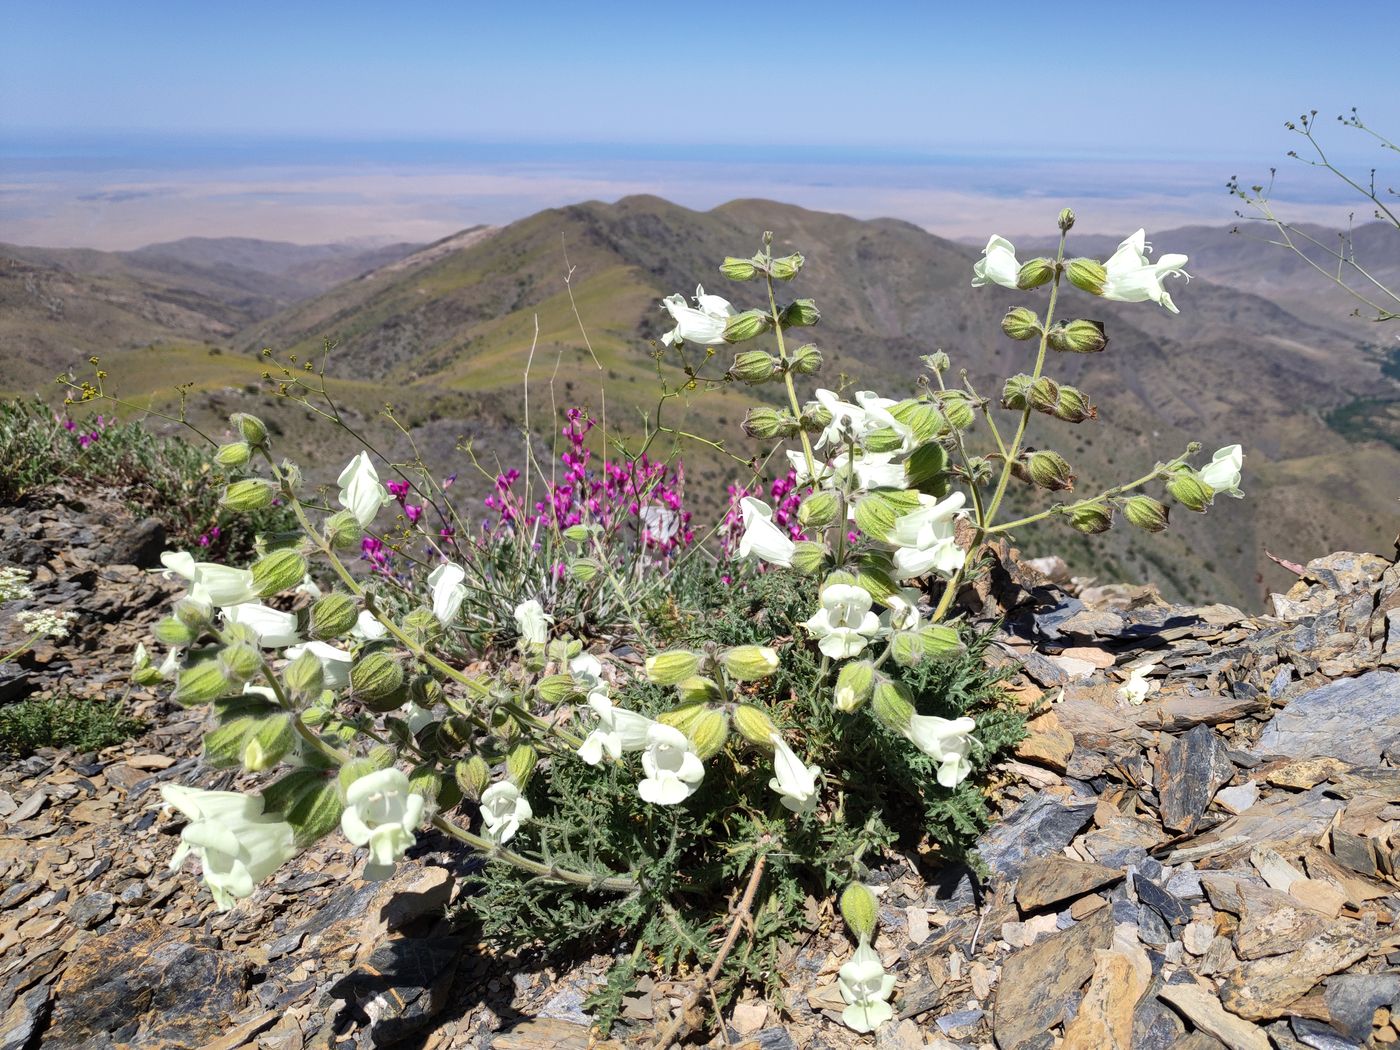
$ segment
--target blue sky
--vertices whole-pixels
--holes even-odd
[[[255,167],[293,181],[345,154],[327,143],[348,139],[377,144],[372,157],[351,161],[383,173],[428,170],[424,141],[521,144],[489,161],[478,155],[461,169],[519,176],[545,152],[565,194],[576,177],[632,187],[627,157],[728,166],[714,185],[743,191],[746,165],[783,166],[827,169],[854,164],[884,168],[922,157],[940,164],[950,190],[991,199],[1034,190],[1035,165],[1071,162],[1092,181],[1096,170],[1135,171],[1143,193],[1178,195],[1188,167],[1198,172],[1192,191],[1203,193],[1237,171],[1265,173],[1292,144],[1281,122],[1312,106],[1328,119],[1355,104],[1378,127],[1400,132],[1400,71],[1366,41],[1400,39],[1400,6],[1372,4],[1364,14],[1317,15],[1320,4],[1282,1],[1255,6],[1189,2],[1122,5],[883,3],[488,3],[140,2],[128,4],[0,0],[0,163],[22,182],[36,171],[15,157],[54,157],[98,141],[108,177],[72,182],[74,199],[149,180],[115,142],[153,157],[164,148],[169,170],[193,164],[192,143],[248,150],[241,158],[209,154],[235,182]],[[613,149],[606,172],[563,145],[591,143]],[[1366,159],[1349,138],[1337,145],[1344,158]],[[520,200],[550,199],[538,181]],[[655,189],[675,186],[674,170]]]

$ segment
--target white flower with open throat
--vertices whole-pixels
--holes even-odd
[[[842,997],[848,1005],[842,1014],[843,1023],[856,1032],[869,1033],[893,1017],[893,1012],[888,1000],[894,989],[895,977],[886,973],[877,953],[863,940],[850,959],[838,972],[838,984]]]
[[[1182,276],[1190,280],[1184,269],[1189,257],[1183,254],[1168,254],[1161,256],[1155,264],[1149,258],[1150,247],[1145,240],[1145,229],[1141,229],[1122,241],[1112,257],[1104,264],[1107,277],[1101,295],[1107,299],[1125,302],[1153,301],[1174,313],[1180,312],[1162,284],[1167,277]]]
[[[381,481],[367,452],[361,451],[342,471],[337,481],[339,488],[338,499],[342,507],[351,512],[362,528],[366,528],[373,522],[381,507],[393,499]]]
[[[739,554],[741,558],[755,557],[769,564],[790,568],[792,556],[796,549],[794,541],[778,526],[772,522],[773,510],[767,504],[755,498],[746,496],[741,499],[740,505],[744,523],[744,531],[740,541]]]
[[[667,346],[691,343],[703,346],[718,346],[724,344],[724,331],[729,318],[736,313],[734,307],[722,297],[705,294],[703,286],[697,285],[695,298],[696,306],[692,307],[679,292],[662,299],[662,307],[669,312],[675,324],[674,328],[662,336],[661,342]]]
[[[779,734],[775,732],[769,738],[774,747],[774,776],[770,781],[770,788],[780,795],[782,805],[793,813],[804,815],[816,809],[819,794],[818,781],[822,771],[817,765],[807,765],[796,755]]]
[[[614,760],[619,759],[623,753],[642,750],[648,746],[648,732],[657,722],[647,717],[615,706],[603,690],[596,690],[589,694],[587,703],[598,715],[598,728],[593,730],[578,749],[577,753],[582,760],[591,765],[600,764],[604,753]]]
[[[181,833],[181,843],[171,860],[171,869],[177,869],[192,853],[201,859],[203,878],[220,910],[229,910],[236,900],[250,896],[259,884],[295,854],[294,832],[291,826],[277,817],[263,812],[263,798],[234,792],[208,791],[176,785],[163,785],[160,792],[165,803],[177,809],[190,821]]]
[[[393,874],[397,862],[416,841],[414,830],[424,817],[427,802],[422,795],[412,791],[408,777],[400,770],[392,767],[366,774],[356,779],[346,791],[346,805],[341,822],[342,834],[355,846],[369,846],[369,857],[363,870],[363,878],[380,882]]]
[[[820,593],[821,608],[802,624],[818,642],[819,651],[833,659],[847,659],[856,655],[879,633],[881,625],[878,615],[871,611],[873,599],[867,590],[853,583],[834,583],[823,587]]]
[[[647,777],[638,783],[639,796],[645,801],[659,805],[675,805],[685,800],[697,789],[704,776],[703,763],[691,749],[688,738],[678,728],[655,722],[648,730],[646,748],[642,756],[642,765]]]
[[[1018,289],[1018,277],[1021,266],[1016,257],[1014,245],[1007,239],[998,235],[992,235],[983,251],[983,257],[974,266],[973,287],[979,287],[991,283],[1012,289]]]
[[[522,825],[533,817],[532,808],[516,786],[508,781],[497,781],[483,792],[480,801],[484,836],[500,846],[512,839]]]
[[[905,733],[918,749],[939,763],[937,781],[944,788],[953,788],[972,772],[969,754],[974,741],[970,734],[977,727],[974,719],[966,716],[951,720],[935,716],[916,715],[912,716]]]

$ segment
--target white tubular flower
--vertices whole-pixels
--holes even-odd
[[[894,989],[895,977],[886,973],[877,953],[863,940],[850,959],[838,972],[838,985],[844,1000],[849,1004],[843,1012],[842,1021],[855,1032],[869,1033],[893,1017],[893,1010],[887,1001]]]
[[[896,579],[908,580],[934,571],[948,577],[963,564],[965,553],[955,542],[955,519],[962,510],[965,499],[964,493],[956,492],[941,501],[926,495],[920,494],[920,509],[896,518],[888,540],[897,547],[892,558]]]
[[[351,629],[351,636],[364,641],[375,641],[387,635],[387,628],[368,610],[362,610],[358,615],[355,627]]]
[[[890,488],[903,489],[906,484],[906,472],[903,463],[895,461],[896,452],[880,453],[863,452],[855,456],[853,465],[850,465],[850,458],[845,452],[833,459],[833,468],[838,476],[844,476],[849,469],[854,475],[857,487],[863,489]]]
[[[1158,684],[1150,680],[1150,676],[1157,666],[1157,662],[1149,662],[1132,669],[1128,678],[1118,690],[1119,697],[1128,703],[1135,706],[1143,704],[1149,695],[1156,691]]]
[[[599,726],[584,740],[576,754],[589,765],[599,765],[605,752],[615,761],[625,752],[643,750],[648,746],[648,733],[656,722],[648,717],[614,706],[604,691],[596,690],[588,695],[588,704],[599,716]]]
[[[773,511],[767,504],[755,498],[745,496],[740,502],[744,523],[744,532],[740,540],[739,553],[740,558],[755,557],[771,565],[790,567],[796,544],[783,530],[772,522]]]
[[[1180,312],[1163,286],[1164,278],[1179,275],[1190,279],[1183,269],[1189,258],[1183,254],[1165,254],[1154,264],[1148,258],[1150,247],[1145,240],[1145,229],[1140,229],[1122,242],[1111,258],[1104,264],[1107,278],[1101,295],[1107,299],[1125,302],[1153,301],[1174,313]]]
[[[1214,454],[1212,461],[1198,471],[1201,478],[1216,494],[1227,494],[1235,498],[1243,498],[1244,494],[1239,487],[1242,474],[1243,454],[1241,445],[1235,444],[1218,449]]]
[[[971,282],[972,286],[979,287],[992,283],[1012,289],[1018,289],[1018,277],[1021,266],[1016,257],[1014,245],[1007,239],[998,235],[992,235],[982,253],[984,257],[974,265],[974,275]]]
[[[373,522],[381,507],[390,501],[392,497],[380,480],[376,470],[367,452],[362,451],[342,470],[337,482],[340,487],[338,497],[341,506],[352,513],[362,528],[366,528]]]
[[[685,800],[696,790],[703,779],[704,773],[702,762],[691,749],[689,739],[677,728],[656,722],[648,729],[646,748],[642,756],[642,765],[647,777],[638,783],[639,796],[645,801],[659,805],[675,805]]]
[[[303,581],[294,589],[294,594],[303,594],[314,600],[322,596],[323,592],[315,582],[311,575],[308,573],[304,575]]]
[[[532,645],[545,645],[548,639],[548,625],[553,622],[553,618],[545,614],[541,605],[537,600],[532,599],[516,605],[513,615],[519,632],[523,640]]]
[[[810,813],[816,808],[819,792],[817,781],[823,771],[816,765],[808,766],[796,755],[776,731],[769,738],[774,747],[774,778],[770,780],[770,788],[780,795],[782,805],[795,814],[802,815]]]
[[[606,695],[607,686],[602,679],[602,665],[598,658],[588,653],[582,653],[569,661],[569,673],[583,684],[585,692],[591,693],[596,690],[602,692]]]
[[[468,591],[463,583],[466,573],[461,567],[449,562],[438,566],[426,579],[431,591],[432,611],[443,627],[450,627],[456,619]]]
[[[858,585],[837,583],[826,586],[820,592],[821,608],[803,625],[818,642],[818,648],[825,655],[834,659],[847,659],[860,653],[880,629],[879,617],[871,610],[872,596]]]
[[[512,839],[522,824],[529,821],[533,815],[532,808],[516,786],[508,781],[500,781],[493,784],[484,791],[480,800],[483,834],[497,845],[502,845]]]
[[[905,588],[883,600],[888,610],[881,615],[882,633],[917,630],[921,622],[920,606],[921,592],[915,588]]]
[[[190,582],[189,597],[208,605],[223,607],[254,601],[258,598],[250,571],[207,562],[198,562],[187,552],[165,551],[160,556],[167,578],[173,574]]]
[[[831,414],[831,421],[814,444],[813,448],[822,448],[829,444],[837,445],[843,442],[848,432],[858,438],[866,428],[866,410],[859,405],[841,400],[835,392],[827,389],[817,389],[814,394],[816,401]]]
[[[287,648],[284,654],[288,659],[295,659],[305,652],[310,652],[317,657],[322,667],[323,683],[326,689],[339,690],[348,687],[353,657],[349,652],[323,642],[314,640]]]
[[[415,735],[425,727],[436,720],[434,712],[411,701],[401,708],[402,716],[410,732]]]
[[[234,792],[208,791],[176,785],[163,785],[160,790],[165,803],[178,809],[190,821],[181,833],[181,842],[172,859],[171,869],[177,869],[191,852],[201,859],[203,878],[220,910],[228,910],[236,900],[251,896],[258,884],[295,854],[294,832],[291,826],[273,815],[263,814],[263,798]]]
[[[295,614],[277,611],[257,601],[224,608],[222,616],[228,625],[240,624],[248,627],[257,634],[260,646],[264,648],[282,648],[300,643],[301,639],[297,632],[297,619]]]
[[[785,453],[798,485],[813,484],[813,476],[809,469],[804,451],[788,449]],[[813,458],[816,471],[816,483],[821,487],[830,488],[836,479],[836,474],[832,466],[821,457],[817,456]]]
[[[424,796],[411,791],[409,779],[402,771],[391,767],[358,777],[346,791],[346,805],[341,822],[342,833],[354,846],[369,846],[369,855],[362,877],[368,880],[381,881],[392,876],[398,859],[417,841],[413,831],[425,815],[426,803]]]
[[[975,727],[975,720],[966,716],[951,720],[933,716],[913,715],[904,733],[918,749],[939,763],[938,783],[946,788],[954,787],[971,773],[971,764],[967,756],[974,742],[970,734]]]
[[[660,339],[665,346],[693,343],[703,346],[719,346],[725,343],[723,335],[728,319],[736,313],[735,308],[722,297],[706,294],[702,286],[697,285],[695,298],[697,306],[692,308],[679,292],[663,299],[661,304],[670,314],[676,326]]]

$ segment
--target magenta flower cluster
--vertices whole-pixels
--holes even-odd
[[[85,450],[98,441],[103,430],[110,424],[118,422],[114,419],[108,420],[102,414],[95,417],[93,429],[80,431],[75,421],[70,417],[64,417],[60,420],[64,429],[75,435],[80,448]]]

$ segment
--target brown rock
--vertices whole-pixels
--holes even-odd
[[[1178,737],[1166,737],[1160,753],[1157,778],[1162,822],[1168,829],[1185,832],[1194,830],[1217,791],[1234,777],[1234,768],[1222,739],[1210,727],[1199,725]]]
[[[1177,1009],[1197,1028],[1218,1040],[1231,1050],[1271,1050],[1271,1041],[1260,1027],[1227,1012],[1216,997],[1206,990],[1196,985],[1184,984],[1166,984],[1158,993],[1159,997]]]
[[[1334,884],[1320,880],[1302,877],[1291,884],[1287,892],[1307,908],[1330,918],[1336,918],[1347,901],[1347,895]]]
[[[1283,1015],[1291,1004],[1312,989],[1322,978],[1345,969],[1369,953],[1374,941],[1359,924],[1346,920],[1337,922],[1295,951],[1247,962],[1229,976],[1220,989],[1221,1002],[1233,1013],[1250,1020],[1267,1020]]]
[[[1001,1050],[1014,1050],[1040,1037],[1051,1028],[1064,1020],[1071,999],[1095,971],[1095,951],[1111,947],[1113,932],[1112,909],[1102,909],[1091,917],[1059,933],[1041,939],[1031,946],[1009,956],[1003,964],[993,1022],[995,1039]]]
[[[1082,896],[1120,880],[1124,876],[1121,871],[1103,865],[1071,860],[1058,854],[1030,861],[1024,868],[1016,888],[1015,900],[1023,912],[1030,912]]]
[[[1283,892],[1259,886],[1240,880],[1237,885],[1241,901],[1241,918],[1235,941],[1235,949],[1241,959],[1252,960],[1293,952],[1304,942],[1322,933],[1328,926],[1327,920]]]
[[[1061,1050],[1132,1050],[1134,1010],[1149,983],[1125,955],[1112,950],[1100,950],[1095,953],[1095,968],[1075,1017],[1066,1026]]]
[[[1061,723],[1055,710],[1051,707],[1027,723],[1028,736],[1016,747],[1016,755],[1025,761],[1043,766],[1061,773],[1065,772],[1075,744],[1074,736]]]
[[[1276,786],[1300,790],[1307,790],[1348,770],[1347,764],[1337,759],[1328,757],[1319,757],[1294,760],[1264,772],[1264,777],[1267,782]]]

